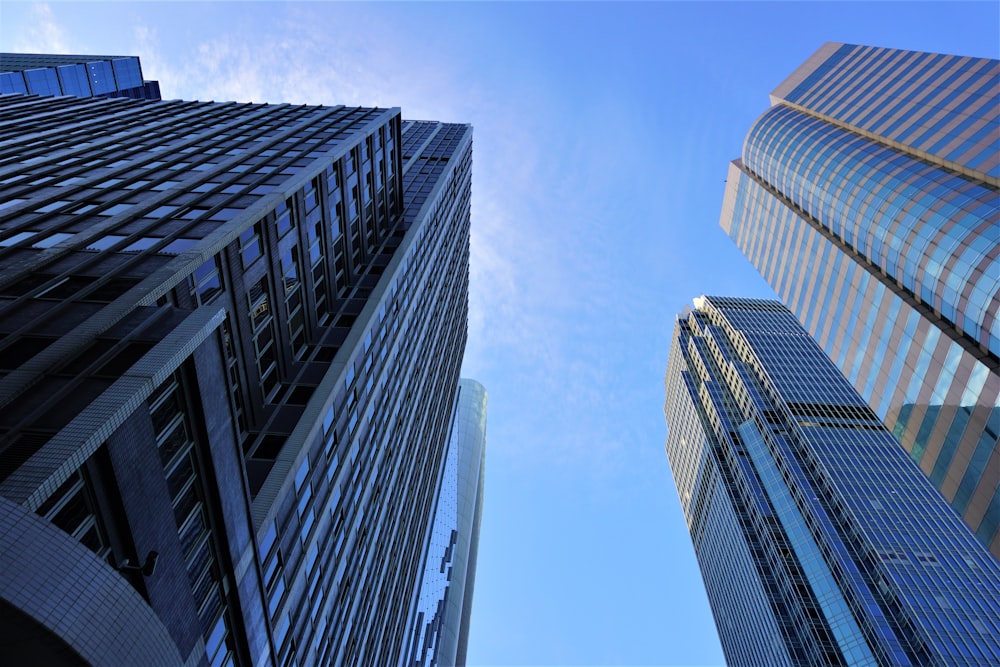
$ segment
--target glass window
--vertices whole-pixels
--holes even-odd
[[[0,74],[0,93],[7,94],[15,93],[27,94],[28,90],[24,78],[20,72],[5,72]]]
[[[76,64],[57,67],[57,72],[64,94],[73,95],[80,97],[88,97],[92,96],[89,80],[86,69],[82,64]]]
[[[90,76],[91,88],[96,96],[109,93],[116,91],[114,76],[110,63],[106,61],[91,62],[86,65]]]
[[[142,80],[138,58],[134,57],[115,59],[111,62],[118,89],[123,90],[142,86]]]
[[[23,74],[27,84],[28,92],[32,94],[43,95],[61,95],[61,91],[57,74],[53,68],[44,68],[46,69],[25,70]]]
[[[42,249],[51,247],[65,240],[73,237],[73,234],[65,233],[54,233],[32,244],[32,247]]]
[[[255,226],[241,233],[240,241],[241,252],[244,268],[248,268],[263,255],[263,248],[256,226]]]

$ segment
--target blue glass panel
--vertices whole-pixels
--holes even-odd
[[[142,78],[138,58],[134,57],[129,57],[112,60],[112,65],[115,79],[119,90],[123,90],[142,86]]]
[[[25,70],[23,73],[27,83],[28,91],[33,94],[44,95],[60,95],[61,92],[57,75],[54,69],[50,68],[45,69]]]
[[[107,94],[116,91],[116,86],[113,71],[110,63],[106,61],[91,62],[86,65],[89,72],[92,90],[95,95]]]
[[[63,93],[67,95],[72,95],[80,97],[88,97],[92,96],[89,80],[86,69],[83,65],[79,64],[63,66],[57,68],[58,76],[62,86]]]
[[[28,90],[21,72],[5,72],[0,74],[0,93],[6,94],[15,93],[27,94]]]
[[[1000,525],[1000,488],[998,488],[991,500],[990,504],[977,532],[977,536],[986,544],[990,544],[994,538]]]
[[[742,440],[750,456],[805,575],[830,626],[838,645],[846,652],[857,651],[859,660],[869,664],[877,664],[853,615],[809,528],[809,524],[798,508],[790,489],[760,433],[752,421],[747,421],[738,428]]]

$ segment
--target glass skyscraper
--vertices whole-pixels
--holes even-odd
[[[0,97],[0,588],[0,638],[5,655],[45,664],[404,665],[444,465],[467,329],[472,128],[464,124],[402,121],[399,109],[4,95]]]
[[[484,386],[472,379],[461,379],[459,387],[445,468],[438,497],[433,530],[426,558],[412,640],[410,666],[415,667],[449,667],[466,664],[466,659],[484,489],[487,396]]]
[[[0,94],[70,95],[80,97],[124,97],[157,100],[161,99],[158,81],[147,81],[143,79],[139,58],[135,56],[109,56],[0,53]]]
[[[720,224],[780,296],[985,545],[1000,556],[1000,280],[1000,61],[841,44],[826,44],[771,94],[772,105],[750,128],[741,157],[730,166]]]
[[[665,381],[668,434],[666,450],[728,664],[744,666],[926,665],[977,666],[1000,665],[1000,565],[962,522],[793,315],[777,301],[702,296],[676,322]]]

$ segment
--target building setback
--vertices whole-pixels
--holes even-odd
[[[777,301],[702,296],[676,322],[666,376],[667,453],[728,665],[824,665],[1000,665],[1000,565],[962,522],[791,313]]]
[[[402,121],[398,109],[9,96],[0,96],[0,507],[4,515],[0,540],[0,613],[4,647],[53,664],[403,664],[446,448],[466,337],[472,131],[470,125]]]
[[[1000,558],[1000,258],[1000,61],[840,44],[826,44],[771,94],[772,106],[756,121],[747,136],[741,157],[729,167],[721,225],[986,546]]]
[[[466,659],[484,489],[487,394],[485,388],[475,380],[462,379],[459,385],[445,469],[438,498],[432,535],[424,568],[408,664],[414,667],[447,667],[466,664]]]
[[[139,58],[135,56],[109,56],[0,53],[0,94],[69,95],[79,97],[123,97],[156,100],[161,99],[158,81],[143,79]]]

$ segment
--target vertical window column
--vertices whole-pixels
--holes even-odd
[[[171,498],[181,546],[184,555],[192,592],[206,646],[208,664],[217,667],[235,664],[233,634],[227,611],[228,607],[210,525],[200,471],[202,466],[183,391],[181,378],[176,373],[156,390],[148,402],[159,452]]]
[[[75,470],[66,481],[38,509],[36,513],[77,540],[101,558],[107,558],[111,552],[109,541],[104,528],[100,521],[98,507],[84,468]]]
[[[265,401],[273,397],[279,386],[279,378],[272,308],[267,275],[265,275],[250,287],[248,294],[249,313],[254,349],[254,356],[259,374],[260,382]]]
[[[280,261],[289,336],[292,352],[296,359],[300,358],[306,349],[306,329],[303,305],[304,297],[301,280],[299,253],[298,247],[294,245],[281,254]]]

